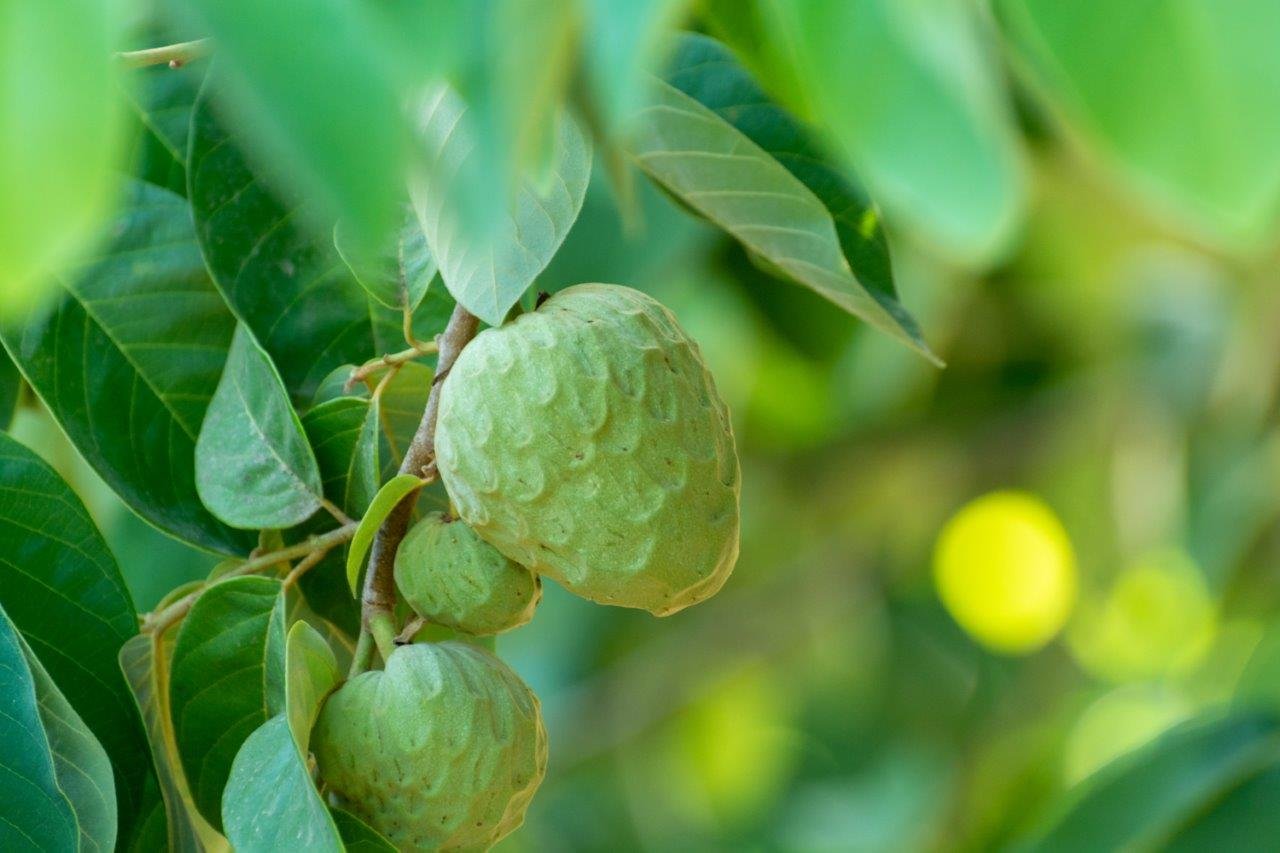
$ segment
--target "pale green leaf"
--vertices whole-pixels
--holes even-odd
[[[523,179],[511,204],[505,195],[490,196],[487,204],[499,206],[493,218],[499,225],[486,231],[470,227],[459,206],[473,185],[484,177],[477,173],[479,162],[472,156],[477,132],[463,100],[449,88],[438,85],[423,101],[418,112],[428,163],[413,192],[414,206],[438,262],[445,285],[460,304],[491,325],[500,325],[509,310],[551,260],[579,213],[590,175],[591,155],[590,144],[575,120],[566,113],[560,117],[551,169],[543,180]]]
[[[350,233],[350,227],[341,219],[334,228],[334,242],[337,250],[355,278],[376,301],[389,308],[413,311],[421,302],[438,269],[420,223],[411,208],[406,208],[404,219],[372,252],[365,249]]]
[[[1280,43],[1280,6],[1270,0],[1176,0],[1118,3],[1101,0],[1002,0],[995,4],[1005,33],[1035,89],[1139,191],[1217,237],[1250,247],[1273,238],[1280,209]]]
[[[284,386],[271,361],[242,323],[235,333],[221,381],[208,408],[196,447],[196,483],[201,499],[214,514],[231,526],[252,529],[281,529],[303,522],[320,507],[323,491],[318,464]]]
[[[285,706],[288,724],[300,753],[306,754],[310,733],[324,700],[342,679],[335,655],[325,639],[318,631],[306,622],[298,621],[290,629],[286,639],[285,682]]]
[[[652,99],[643,111],[630,149],[642,168],[678,198],[729,233],[789,277],[803,283],[831,301],[932,358],[931,354],[912,326],[893,313],[856,278],[844,254],[831,213],[807,186],[771,155],[714,112],[680,90],[664,82],[654,80]]]
[[[361,519],[349,548],[346,567],[348,584],[354,596],[356,593],[361,569],[369,549],[379,528],[395,506],[406,496],[422,487],[425,481],[411,474],[401,474],[387,481],[378,492],[368,510]]]

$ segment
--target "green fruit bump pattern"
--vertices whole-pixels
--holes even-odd
[[[738,553],[740,472],[729,416],[698,350],[669,311],[647,295],[621,285],[587,284],[568,288],[508,324],[482,333],[464,350],[443,383],[436,441],[438,469],[459,515],[503,554],[590,600],[667,615],[715,594],[730,574]]]
[[[318,719],[311,744],[322,779],[343,805],[384,835],[401,850],[485,850],[522,824],[527,807],[544,775],[547,761],[547,741],[537,698],[510,668],[486,651],[459,642],[402,646],[390,655],[384,670],[362,673],[330,696]]]
[[[527,623],[532,617],[541,597],[541,581],[526,568],[512,561],[482,539],[465,522],[448,520],[439,512],[427,515],[412,528],[399,546],[395,563],[395,580],[401,596],[418,615],[431,622],[476,636],[497,634]]]

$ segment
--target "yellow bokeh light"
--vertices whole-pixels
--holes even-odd
[[[1068,535],[1053,511],[1041,499],[1026,493],[1003,491],[981,496],[960,509],[943,528],[935,548],[935,580],[940,598],[957,623],[974,638],[992,650],[1007,654],[1028,654],[1041,648],[1061,630],[1071,613],[1076,597],[1077,582],[1075,560]]]

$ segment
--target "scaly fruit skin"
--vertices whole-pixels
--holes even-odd
[[[615,285],[589,284],[568,288],[507,325],[483,332],[463,351],[443,384],[436,439],[437,466],[460,516],[506,556],[596,602],[644,609],[665,616],[714,594],[726,581],[738,554],[740,472],[728,412],[696,347],[665,308],[639,291]]]
[[[322,779],[347,808],[383,834],[401,850],[485,850],[518,827],[546,769],[547,741],[537,698],[512,670],[491,654],[461,642],[405,645],[391,654],[384,671],[365,672],[344,685],[325,702],[310,741]]]
[[[462,521],[446,521],[441,513],[431,513],[416,524],[400,544],[395,561],[395,580],[402,597],[415,612],[426,620],[477,636],[497,634],[527,623],[532,617],[541,596],[541,581],[527,569],[508,559]]]

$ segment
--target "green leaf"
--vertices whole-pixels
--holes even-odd
[[[295,740],[298,751],[304,754],[308,748],[310,733],[326,697],[339,683],[342,677],[334,654],[324,637],[314,628],[305,622],[299,621],[293,625],[288,634],[286,646],[285,708],[289,727]]]
[[[1084,850],[1159,849],[1181,827],[1257,777],[1260,772],[1280,762],[1280,720],[1269,714],[1252,714],[1197,721],[1179,726],[1145,747],[1112,763],[1086,781],[1036,835],[1028,850]]]
[[[50,275],[90,243],[108,210],[117,177],[113,173],[123,137],[112,56],[116,6],[96,0],[50,0],[37,3],[7,4],[0,21],[0,41],[8,58],[0,82],[0,245],[0,319],[19,316],[39,302],[54,287]]]
[[[878,213],[866,193],[832,165],[806,129],[790,115],[774,104],[724,46],[705,35],[684,34],[676,39],[664,80],[717,114],[772,157],[811,190],[831,215],[842,252],[858,284],[862,285],[914,340],[922,340],[916,324],[897,300],[888,247]]]
[[[334,230],[334,244],[355,278],[375,300],[386,307],[412,311],[421,303],[438,268],[428,245],[425,234],[412,209],[406,208],[404,219],[373,252],[366,251],[350,232],[350,226],[340,219]]]
[[[644,111],[630,150],[642,168],[676,197],[726,231],[787,276],[811,288],[839,306],[933,358],[904,312],[887,310],[882,292],[872,291],[857,279],[843,251],[831,213],[811,190],[775,158],[711,110],[673,86],[655,80],[651,102]]]
[[[662,48],[666,31],[679,19],[688,0],[590,0],[586,3],[587,33],[583,41],[584,58],[594,105],[601,114],[606,127],[616,130],[623,127],[642,105],[649,73],[653,71]]]
[[[423,486],[425,482],[413,474],[401,474],[389,480],[381,487],[367,511],[361,519],[350,545],[347,558],[347,579],[353,595],[357,595],[357,587],[362,566],[378,529],[395,506],[407,495]]]
[[[438,262],[444,283],[458,302],[490,325],[499,326],[512,306],[548,264],[579,214],[590,175],[591,153],[589,142],[574,119],[566,113],[559,120],[551,173],[541,182],[523,179],[510,206],[504,194],[489,198],[489,205],[504,205],[493,217],[498,227],[486,231],[471,227],[460,208],[461,200],[483,176],[477,173],[480,162],[472,156],[477,130],[463,100],[446,86],[438,86],[424,99],[421,109],[421,130],[429,161],[422,178],[413,187],[414,206]]]
[[[186,194],[186,168],[192,112],[208,62],[201,61],[174,70],[164,65],[137,69],[129,73],[129,92],[134,111],[142,125],[155,141],[155,145],[169,161],[164,186],[182,194]],[[175,173],[178,180],[171,187],[170,175]]]
[[[252,537],[223,525],[201,505],[195,488],[194,448],[207,405],[217,385],[234,329],[234,320],[208,277],[197,246],[188,210],[181,196],[141,182],[132,182],[98,257],[64,277],[62,297],[20,331],[3,332],[3,342],[38,395],[85,458],[130,507],[154,525],[183,540],[222,553],[245,553],[253,546]]]
[[[1256,849],[1267,849],[1272,840],[1280,837],[1280,761],[1273,761],[1262,771],[1243,782],[1224,797],[1202,812],[1189,815],[1186,823],[1175,831],[1161,848],[1166,853],[1196,853],[1208,850],[1242,851]]]
[[[221,799],[235,757],[245,739],[264,722],[279,711],[283,701],[284,657],[284,598],[279,580],[245,575],[222,581],[205,590],[182,623],[173,654],[169,695],[175,742],[193,799],[201,814],[216,828],[221,829]]]
[[[254,529],[283,529],[305,521],[320,507],[323,493],[320,470],[302,425],[289,400],[288,393],[268,356],[259,346],[246,326],[237,326],[224,372],[207,412],[196,447],[196,483],[201,499],[216,516],[234,527]]]
[[[353,518],[362,516],[377,491],[381,480],[379,460],[379,408],[376,402],[353,397],[339,397],[314,406],[302,419],[302,424],[316,457],[321,475],[324,495]]]
[[[0,349],[0,430],[7,430],[10,426],[17,407],[21,391],[22,378],[16,366],[6,352]]]
[[[342,364],[360,364],[380,353],[401,349],[399,316],[391,318],[393,339],[380,338],[388,324],[375,322],[375,307],[365,291],[355,282],[333,246],[331,228],[321,237],[298,220],[301,207],[284,203],[247,164],[238,137],[232,137],[216,119],[211,107],[210,82],[205,82],[192,117],[188,177],[191,206],[202,251],[217,286],[236,315],[250,327],[277,366],[295,401],[309,401],[320,380]]]
[[[243,853],[274,853],[281,850],[331,851],[339,853],[344,849],[337,828],[314,786],[308,768],[299,753],[284,715],[277,715],[253,732],[244,742],[233,765],[223,801],[223,822],[234,849]]]
[[[61,693],[0,606],[0,766],[5,771],[0,777],[0,847],[7,851],[81,850],[112,851],[117,831],[115,794],[111,765],[104,750]]]
[[[387,72],[363,5],[337,0],[277,0],[268,4],[251,0],[179,0],[194,28],[214,38],[217,45],[220,99],[237,127],[243,127],[261,161],[278,165],[281,180],[295,196],[313,199],[320,215],[347,218],[363,246],[372,247],[393,222],[407,160],[409,136],[398,94]],[[334,50],[335,33],[341,33],[343,50]]]
[[[1036,89],[1142,193],[1225,239],[1251,246],[1273,238],[1280,202],[1280,56],[1274,48],[1280,40],[1280,7],[1268,0],[1138,2],[1119,4],[1096,0],[1063,3],[1041,0],[1004,0],[994,3],[1007,38]]]
[[[237,851],[262,851],[266,853],[286,849],[343,851],[339,831],[313,783],[305,758],[311,729],[327,694],[341,681],[336,661],[324,638],[305,622],[298,621],[289,631],[286,644],[286,712],[271,718],[245,741],[233,764],[223,801],[223,820],[229,838]]]
[[[1005,248],[1025,211],[1027,191],[1016,133],[996,69],[991,68],[967,3],[905,3],[894,0],[813,0],[803,3],[767,2],[768,33],[780,42],[777,53],[794,58],[811,99],[815,115],[887,213],[958,260],[969,263],[986,262]]]
[[[167,822],[167,835],[165,849],[179,853],[196,853],[207,850],[227,850],[227,844],[203,818],[195,807],[178,754],[170,715],[166,652],[156,635],[136,635],[120,649],[120,666],[129,684],[146,729],[151,748],[151,753],[160,783]]]
[[[118,650],[137,630],[137,615],[110,549],[77,496],[50,466],[10,436],[0,433],[0,600],[12,621],[35,650],[79,716],[86,721],[111,758],[117,775],[116,794],[119,801],[121,838],[130,838],[136,818],[151,806],[146,790],[150,773],[146,739],[128,688],[115,663]]]
[[[415,434],[422,418],[434,378],[434,372],[430,367],[417,363],[409,363],[402,366],[400,370],[383,389],[380,400],[380,416],[388,449],[387,457],[384,461],[383,477],[390,478],[397,472],[405,451]]]
[[[336,808],[331,810],[333,819],[338,829],[347,853],[395,853],[396,849],[386,838],[357,817],[346,811]]]

